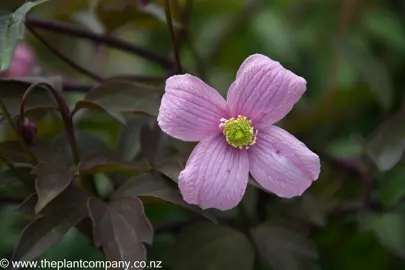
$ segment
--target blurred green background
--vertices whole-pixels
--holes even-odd
[[[186,25],[182,35],[181,58],[183,67],[189,72],[199,75],[224,95],[243,60],[252,53],[263,53],[308,80],[307,92],[291,113],[279,124],[320,155],[322,163],[322,175],[302,197],[290,200],[283,200],[272,196],[259,206],[260,215],[304,232],[317,246],[319,259],[316,265],[288,269],[360,270],[405,269],[405,163],[403,157],[405,146],[405,0],[194,0]],[[167,56],[172,56],[172,45],[164,18],[163,1],[155,1],[151,12],[139,11],[129,3],[137,0],[53,0],[32,10],[30,17],[70,22],[99,33],[107,33]],[[168,73],[157,65],[139,57],[81,40],[49,32],[41,32],[47,40],[75,61],[105,77],[120,75],[143,75],[165,77]],[[22,229],[30,218],[14,210],[18,202],[6,199],[24,193],[12,180],[4,178],[0,183],[0,258],[11,255]],[[89,241],[76,230],[72,230],[59,244],[41,257],[51,260],[96,260],[104,257]],[[114,148],[121,125],[104,114],[86,112],[76,119],[78,130],[98,138],[101,143]],[[25,39],[35,51],[41,74],[62,75],[70,82],[89,85],[93,82],[70,68],[51,53],[31,35]],[[184,216],[184,211],[165,205],[146,205],[147,214],[154,225]],[[154,246],[149,250],[149,259],[164,260],[174,240],[172,233],[157,234]],[[56,115],[37,118],[39,137],[57,137],[63,125]],[[1,0],[0,9],[13,10],[25,1]],[[72,102],[82,97],[80,93],[66,94]],[[187,1],[178,0],[178,6],[182,11]],[[175,19],[184,21],[175,7]],[[303,248],[292,241],[293,249]],[[243,202],[249,204],[249,195]],[[262,269],[271,269],[263,263]],[[255,198],[255,203],[263,202]]]

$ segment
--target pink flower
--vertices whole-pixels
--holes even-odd
[[[178,184],[184,200],[189,203],[199,205],[202,209],[213,208],[224,210],[232,209],[241,201],[247,185],[249,172],[261,186],[281,197],[289,198],[300,195],[317,179],[320,172],[320,162],[319,157],[293,136],[284,130],[273,125],[287,115],[306,90],[306,81],[267,57],[258,53],[247,58],[241,66],[233,83],[228,90],[227,101],[215,90],[196,77],[187,74],[172,76],[166,82],[166,88],[159,111],[158,122],[162,130],[175,138],[185,141],[199,141],[188,160],[185,168],[180,174]]]
[[[8,70],[7,70],[0,75],[0,77],[10,78],[14,78],[27,77],[31,75],[32,75],[33,70],[35,62],[35,58],[34,55],[28,46],[27,46],[23,44],[17,46],[15,50],[13,59],[11,64]]]

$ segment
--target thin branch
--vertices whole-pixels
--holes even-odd
[[[31,151],[28,145],[22,135],[20,131],[19,131],[7,109],[1,97],[0,98],[0,109],[2,113],[6,118],[9,124],[12,128],[16,134],[17,138],[20,143],[21,146],[34,165],[38,163],[38,161],[34,155]]]
[[[114,80],[123,80],[132,81],[140,83],[153,84],[163,84],[166,79],[166,77],[153,76],[131,75],[120,75],[111,77],[105,79],[105,81]],[[90,92],[93,88],[97,86],[97,84],[92,85],[90,84],[80,84],[76,83],[64,82],[62,85],[62,90],[65,92],[84,92],[82,93]]]
[[[179,46],[176,40],[174,28],[172,18],[171,10],[170,6],[170,2],[169,0],[165,0],[165,6],[166,20],[169,31],[173,45],[173,49],[176,62],[176,74],[182,73],[182,70],[180,58]]]
[[[114,48],[134,54],[159,64],[164,68],[169,69],[174,66],[174,62],[170,59],[155,53],[146,49],[124,41],[113,37],[101,34],[94,33],[88,30],[66,23],[30,18],[26,18],[25,24],[33,28],[39,28],[57,33],[62,34],[68,35],[93,41],[94,42],[104,44]]]
[[[85,84],[67,83],[63,83],[62,88],[63,91],[66,92],[81,92],[85,93],[90,92],[93,87],[94,89],[94,85]]]
[[[50,91],[55,99],[59,107],[59,110],[63,119],[68,139],[69,144],[72,152],[75,163],[78,164],[80,161],[80,159],[76,141],[74,134],[74,130],[72,118],[71,118],[69,109],[64,99],[59,92],[55,90],[52,86],[46,83],[37,83],[30,86],[25,92],[21,100],[20,109],[20,117],[24,119],[24,113],[25,115],[24,107],[28,99],[29,94],[35,89],[39,87],[44,87]]]
[[[180,30],[177,39],[177,43],[180,49],[185,45],[182,44],[187,43],[195,61],[195,65],[196,71],[199,77],[203,80],[207,82],[207,74],[205,69],[204,62],[198,52],[194,45],[192,37],[190,34],[189,24],[191,15],[193,8],[193,0],[187,0],[184,8],[182,12],[179,5],[178,1],[174,1],[176,10],[179,13],[181,13],[181,23],[183,27]]]
[[[87,76],[90,78],[95,80],[101,83],[104,79],[100,76],[85,68],[77,63],[73,61],[58,50],[49,43],[31,26],[27,25],[27,27],[34,36],[46,47],[58,57],[69,65],[74,69]]]
[[[17,204],[17,205],[21,204],[24,200],[23,198],[12,197],[6,196],[1,196],[0,199],[0,204]]]
[[[357,0],[342,0],[341,3],[341,8],[338,27],[337,35],[339,40],[343,40],[346,38],[350,25],[353,20],[353,18],[357,4]],[[333,97],[329,93],[337,90],[338,75],[341,65],[341,60],[338,48],[335,47],[333,51],[333,57],[332,61],[331,72],[329,80],[328,90],[327,95],[328,93],[328,98],[332,99]]]

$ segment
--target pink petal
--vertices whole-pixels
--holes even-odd
[[[27,45],[21,44],[16,47],[12,61],[12,62],[8,70],[6,70],[2,75],[1,73],[1,77],[14,78],[27,77],[31,75],[35,64],[35,58],[33,53]]]
[[[223,97],[214,89],[206,84],[198,78],[189,74],[173,76],[167,79],[165,93],[163,96],[159,112],[158,123],[162,130],[171,136],[184,141],[198,141],[217,132],[220,132],[219,126],[221,118],[228,116],[227,105]]]
[[[260,185],[279,196],[289,198],[302,195],[305,190],[317,179],[320,172],[320,162],[319,157],[293,136],[284,130],[275,126],[273,126],[263,131],[258,133],[257,140],[257,144],[253,146],[248,150],[249,156],[251,174]]]
[[[240,115],[246,116],[252,120],[256,128],[270,125],[282,119],[285,115],[289,113],[296,102],[300,99],[302,94],[306,91],[306,81],[285,68],[278,62],[274,61],[264,55],[256,54],[247,58],[243,63],[237,73],[236,79],[229,89],[227,98],[233,116]]]
[[[217,134],[203,140],[196,146],[188,160],[185,168],[180,174],[178,184],[184,200],[189,203],[199,205],[202,209],[213,208],[224,210],[232,209],[241,201],[247,185],[249,173],[249,163],[247,151],[236,149],[227,144],[222,134]]]

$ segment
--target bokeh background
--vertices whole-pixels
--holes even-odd
[[[305,143],[321,157],[322,172],[318,181],[300,198],[284,200],[250,188],[243,202],[252,218],[258,218],[281,224],[308,237],[310,242],[302,242],[293,235],[276,234],[268,239],[269,244],[256,267],[262,269],[387,270],[405,269],[405,161],[402,156],[405,149],[405,0],[194,0],[189,7],[184,0],[178,0],[173,9],[175,20],[184,23],[185,28],[176,32],[181,38],[181,63],[187,71],[198,75],[224,95],[234,79],[237,69],[246,57],[254,53],[265,54],[306,79],[308,83],[306,93],[290,114],[278,124]],[[163,1],[155,1],[149,10],[140,10],[131,3],[138,0],[52,0],[32,10],[30,17],[69,22],[96,32],[112,35],[166,56],[173,56],[173,48],[164,17]],[[105,77],[118,76],[153,76],[161,84],[169,73],[159,66],[143,58],[96,44],[55,33],[41,31],[46,40],[76,62]],[[15,209],[25,191],[11,178],[0,179],[0,257],[9,257],[12,253],[22,229],[31,219]],[[95,83],[65,64],[32,36],[27,34],[25,41],[32,49],[37,60],[36,75],[63,76],[65,84],[77,86],[65,94],[72,103],[84,96],[78,90]],[[94,148],[103,145],[114,147],[120,134],[121,124],[105,114],[85,111],[76,118],[76,126],[81,133],[83,144]],[[61,242],[41,257],[50,260],[93,260],[104,259],[104,255],[92,246],[91,241],[73,228]],[[168,205],[147,204],[145,210],[155,227],[187,217],[184,210]],[[181,226],[173,231],[158,232],[153,247],[149,248],[149,260],[163,260],[165,270],[171,267],[165,264]],[[62,131],[62,123],[56,114],[36,116],[39,138],[57,137]],[[23,1],[1,0],[0,9],[11,11],[18,7]],[[136,135],[123,149],[131,155],[139,149]],[[110,190],[110,186],[104,175],[99,175],[100,183],[106,183],[101,189]],[[278,266],[267,264],[267,260],[286,261]],[[189,9],[185,17],[180,16],[177,6],[182,10]],[[296,263],[298,257],[306,263]],[[3,138],[8,136],[6,132],[1,132]]]

